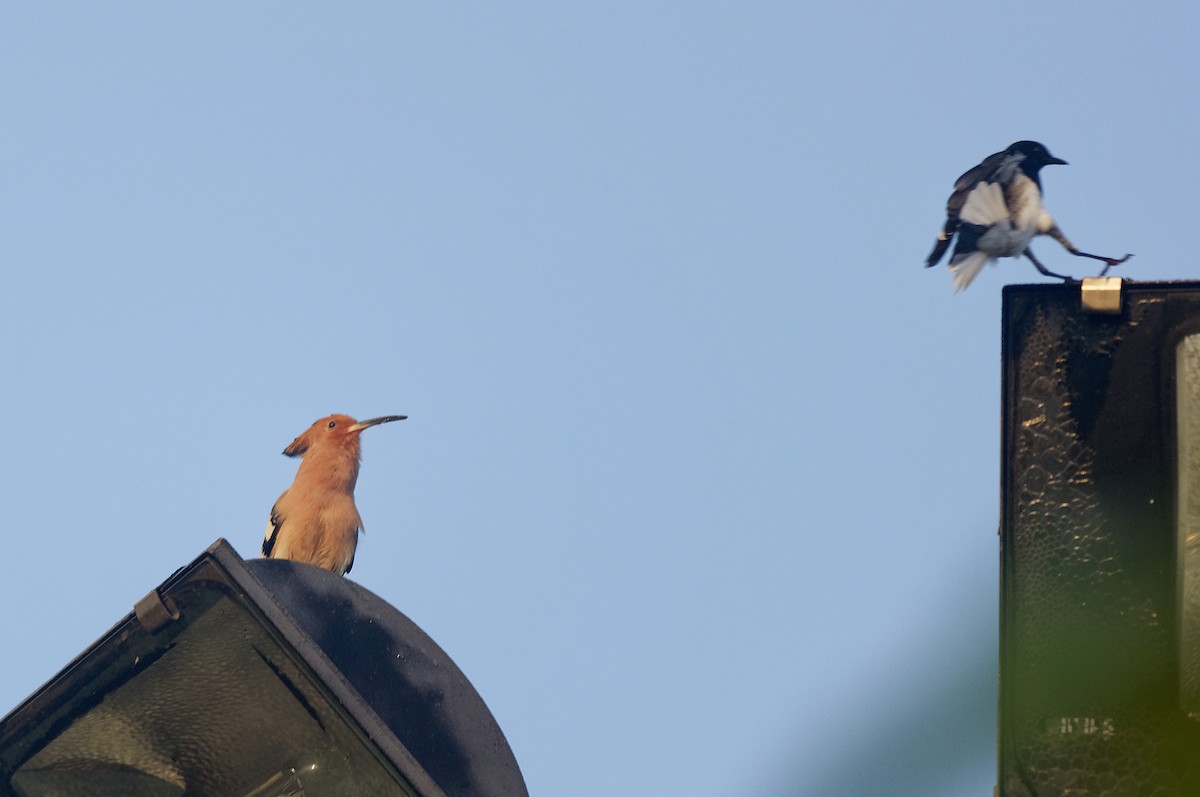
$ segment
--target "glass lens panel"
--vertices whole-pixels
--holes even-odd
[[[190,624],[151,665],[138,669],[138,662],[122,661],[114,665],[138,673],[102,696],[16,771],[11,782],[19,797],[83,797],[121,795],[152,797],[212,796],[231,797],[319,797],[323,795],[361,795],[373,797],[411,795],[363,739],[256,621],[232,599],[222,596],[198,617],[184,616]]]
[[[1177,540],[1178,547],[1177,568],[1180,614],[1180,659],[1181,697],[1183,710],[1194,719],[1200,719],[1200,335],[1190,335],[1179,344],[1176,351],[1178,455]]]

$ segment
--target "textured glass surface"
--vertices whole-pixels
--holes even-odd
[[[387,796],[408,794],[351,726],[257,622],[234,601],[223,597],[195,619],[157,660],[109,693],[65,728],[15,772],[11,782],[20,797],[128,795],[135,797],[262,797],[340,795]]]
[[[1158,292],[1130,289],[1121,318],[1081,312],[1077,296],[1065,291],[1006,291],[1005,386],[1005,494],[1002,532],[1001,711],[999,793],[1005,797],[1072,795],[1092,797],[1176,797],[1200,794],[1200,723],[1180,712],[1180,579],[1175,577],[1181,543],[1177,518],[1178,466],[1174,407],[1182,379],[1176,379],[1175,330],[1200,318],[1200,294],[1178,294],[1168,301]],[[1192,389],[1190,402],[1200,411],[1200,390]],[[1200,666],[1192,666],[1192,681],[1200,685]],[[1200,593],[1200,564],[1194,564],[1196,588]],[[1192,447],[1200,459],[1200,439]],[[1192,634],[1200,639],[1200,621]]]
[[[1178,498],[1177,507],[1178,573],[1181,611],[1180,630],[1180,658],[1181,700],[1185,712],[1194,719],[1200,719],[1200,335],[1191,335],[1182,340],[1176,349],[1176,363],[1178,450]]]

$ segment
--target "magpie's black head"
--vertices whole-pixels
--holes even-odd
[[[1021,168],[1028,173],[1035,174],[1042,167],[1046,165],[1067,165],[1066,161],[1051,155],[1042,143],[1031,141],[1018,141],[1008,147],[1007,152],[1024,156]]]

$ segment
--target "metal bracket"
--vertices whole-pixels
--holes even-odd
[[[1120,314],[1122,310],[1122,294],[1121,289],[1123,280],[1119,277],[1089,277],[1083,279],[1081,285],[1081,306],[1084,311],[1101,314]]]
[[[156,588],[135,604],[134,612],[138,621],[146,631],[153,634],[162,629],[171,622],[180,619],[180,614],[178,608],[171,599],[160,595]]]

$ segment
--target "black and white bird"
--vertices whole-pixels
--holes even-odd
[[[1066,161],[1051,155],[1042,144],[1032,141],[1018,141],[1003,151],[991,155],[959,178],[947,203],[947,218],[925,267],[937,265],[957,233],[957,241],[949,264],[955,292],[965,289],[984,267],[998,258],[1026,256],[1042,274],[1068,281],[1072,278],[1049,271],[1034,256],[1029,246],[1035,235],[1050,235],[1074,255],[1100,260],[1106,264],[1102,276],[1110,268],[1126,261],[1131,255],[1116,259],[1081,252],[1065,237],[1043,205],[1039,171],[1046,165],[1066,165]]]

